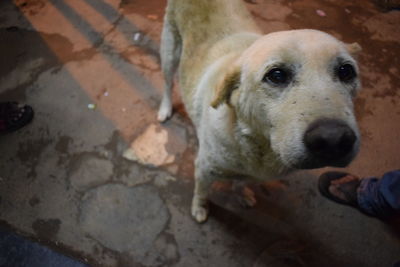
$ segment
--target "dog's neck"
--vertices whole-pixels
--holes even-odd
[[[257,176],[256,178],[262,179],[266,176],[275,175],[273,176],[285,174],[291,171],[291,169],[285,166],[280,159],[271,148],[270,139],[258,127],[253,127],[239,118],[238,117],[234,123],[234,135],[233,137],[242,159],[248,161],[249,169],[252,175]]]

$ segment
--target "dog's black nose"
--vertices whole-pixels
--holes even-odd
[[[339,160],[350,153],[357,138],[353,130],[342,121],[333,119],[319,119],[311,124],[306,131],[304,137],[304,142],[308,150],[313,156],[326,161],[332,161]]]

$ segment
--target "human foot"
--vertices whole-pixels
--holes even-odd
[[[326,172],[320,176],[318,184],[320,193],[327,198],[335,202],[346,205],[352,206],[357,208],[359,207],[357,199],[357,190],[361,182],[360,178],[356,176],[347,173],[339,172]]]

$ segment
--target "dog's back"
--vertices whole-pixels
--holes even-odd
[[[200,77],[199,72],[203,72],[206,67],[218,57],[222,54],[215,46],[218,42],[237,33],[246,32],[254,32],[261,33],[251,17],[251,15],[244,4],[242,0],[169,0],[164,23],[168,23],[171,27],[175,38],[179,38],[182,47],[180,59],[179,76],[179,83],[181,90],[183,99],[186,105],[190,105],[191,99],[195,85]],[[231,40],[231,49],[236,49],[242,40]],[[224,53],[229,53],[229,46],[224,45]]]
[[[169,0],[166,12],[166,18],[168,22],[176,26],[183,39],[191,43],[186,43],[186,47],[194,48],[198,44],[203,44],[206,42],[210,44],[214,43],[225,36],[244,31],[253,31],[257,28],[242,0]]]

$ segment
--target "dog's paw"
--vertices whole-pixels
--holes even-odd
[[[255,194],[251,189],[247,187],[243,187],[243,188],[242,192],[238,195],[238,200],[241,205],[246,208],[250,208],[255,206],[257,202],[255,195]]]
[[[164,122],[170,118],[172,114],[172,110],[168,110],[160,109],[158,113],[157,120],[160,122]]]
[[[208,207],[206,207],[198,205],[193,205],[192,208],[191,212],[194,219],[199,223],[203,223],[207,220],[209,212],[209,211]]]
[[[248,197],[242,196],[239,200],[239,201],[242,206],[246,208],[250,208],[254,207],[257,203],[257,201],[255,197],[249,196]]]
[[[172,113],[172,103],[171,105],[170,101],[165,101],[163,98],[163,100],[160,107],[158,112],[157,119],[159,122],[163,122],[167,120],[171,117]]]

